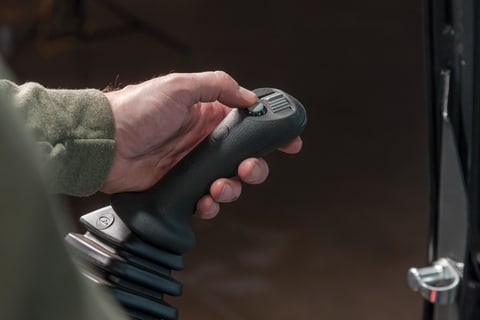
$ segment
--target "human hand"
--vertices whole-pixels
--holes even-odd
[[[223,71],[188,74],[170,74],[166,76],[155,78],[137,85],[130,85],[120,90],[106,93],[112,108],[115,124],[115,152],[111,170],[102,188],[104,193],[113,193],[144,190],[152,186],[211,132],[223,119],[233,107],[243,108],[251,106],[257,99],[254,93],[239,86],[237,82]],[[212,183],[209,193],[197,201],[196,215],[205,218],[213,218],[219,212],[219,203],[235,201],[241,194],[241,182],[236,178],[221,178]],[[238,168],[238,176],[241,181],[252,184],[262,183],[268,177],[268,166],[264,159],[251,158],[242,161]],[[298,137],[279,150],[288,153],[296,153],[301,150],[302,140]]]

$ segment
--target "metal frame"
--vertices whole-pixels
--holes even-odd
[[[427,259],[429,267],[420,269],[412,268],[409,275],[412,288],[420,292],[426,299],[424,314],[424,320],[469,320],[480,319],[480,109],[480,4],[475,0],[425,0],[425,35],[427,90],[427,100],[429,116],[431,193],[430,227]],[[453,292],[451,284],[451,279],[461,279]],[[450,289],[448,298],[439,299],[437,295],[443,294]]]

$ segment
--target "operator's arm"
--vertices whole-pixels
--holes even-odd
[[[220,122],[233,107],[247,108],[257,100],[255,94],[239,86],[237,82],[226,73],[217,71],[191,74],[171,74],[106,94],[94,89],[76,90],[58,90],[46,89],[39,84],[29,83],[19,86],[5,80],[0,81],[0,94],[11,98],[15,106],[23,116],[28,130],[33,136],[48,169],[47,183],[53,192],[84,196],[100,190],[109,193],[143,190],[150,187],[191,150]],[[241,192],[240,181],[226,177],[213,182],[209,193],[197,202],[197,216],[209,218],[218,214],[220,202],[231,202],[238,198]],[[242,181],[254,184],[263,182],[268,174],[268,164],[262,159],[251,158],[243,161],[238,168],[238,175]],[[301,139],[297,138],[281,150],[288,153],[297,153],[301,148]]]
[[[28,83],[18,86],[11,82],[4,80],[0,80],[0,95],[11,98],[13,106],[18,109],[24,120],[26,128],[33,137],[40,151],[40,155],[48,170],[48,177],[47,182],[51,191],[59,193],[81,196],[86,196],[94,193],[100,189],[106,179],[112,163],[114,148],[114,127],[112,113],[107,99],[103,93],[95,89],[75,90],[57,90],[47,89],[36,83]]]

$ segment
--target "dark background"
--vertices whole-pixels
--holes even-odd
[[[103,88],[110,84],[125,85],[174,71],[187,72],[222,69],[228,72],[247,88],[268,86],[280,88],[297,97],[307,107],[309,122],[304,135],[304,151],[296,157],[278,153],[269,157],[271,176],[265,185],[245,187],[243,197],[233,204],[223,205],[221,217],[211,221],[194,221],[198,242],[196,249],[186,256],[186,270],[177,275],[185,285],[184,296],[169,300],[181,309],[181,319],[370,319],[421,319],[421,298],[408,290],[406,279],[407,268],[424,264],[427,234],[428,190],[427,118],[424,93],[424,73],[422,3],[416,0],[259,1],[179,0],[169,2],[116,0],[116,4],[187,45],[191,50],[185,54],[145,34],[121,32],[98,41],[81,41],[76,37],[63,37],[47,41],[37,32],[12,51],[9,61],[20,82],[36,81],[53,88]],[[38,8],[49,1],[23,1],[0,4],[0,16],[18,41],[33,26],[55,25]],[[86,1],[86,26],[91,32],[123,22],[97,1]],[[76,216],[107,203],[107,197],[101,194],[85,199],[68,199]],[[72,25],[59,21],[60,29],[68,29]]]

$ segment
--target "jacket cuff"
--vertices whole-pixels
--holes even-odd
[[[20,86],[6,80],[0,80],[0,93],[10,98],[12,106],[18,111],[24,120],[26,129],[40,149],[41,164],[47,168],[46,182],[52,192],[61,193],[78,196],[89,196],[100,189],[109,173],[113,161],[114,151],[114,119],[108,99],[102,92],[94,89],[74,90],[57,90],[47,89],[36,83],[27,83]]]
[[[109,102],[105,95],[100,91],[91,89],[79,90],[54,90],[48,89],[47,93],[58,108],[64,108],[65,113],[51,117],[47,116],[45,120],[48,122],[58,120],[66,126],[60,129],[63,133],[63,138],[56,141],[37,141],[43,155],[47,156],[49,175],[52,179],[51,189],[55,192],[78,196],[88,196],[100,190],[110,171],[114,154],[114,123],[113,116]]]

